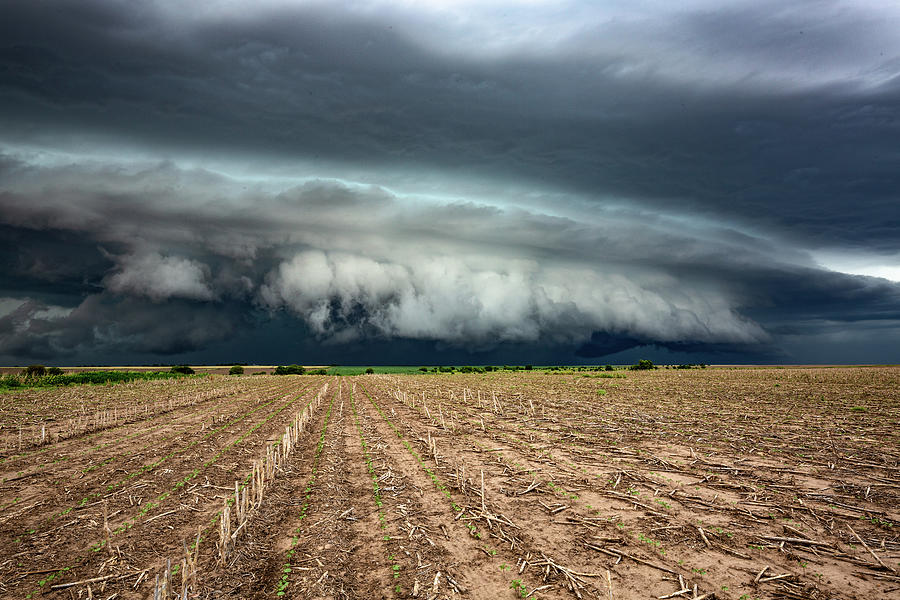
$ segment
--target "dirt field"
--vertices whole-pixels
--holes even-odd
[[[900,597],[900,368],[794,368],[616,372],[617,377],[599,377],[597,373],[514,373],[481,375],[214,377],[0,394],[0,598],[151,598],[165,586],[167,597],[214,598],[673,598],[843,598],[866,599]]]

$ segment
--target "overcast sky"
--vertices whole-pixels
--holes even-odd
[[[569,1],[146,1],[50,0],[0,4],[0,364],[51,364],[212,362],[404,364],[628,362],[645,357],[663,362],[900,363],[900,5],[893,1]]]

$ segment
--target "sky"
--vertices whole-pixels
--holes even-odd
[[[0,360],[0,364],[304,363],[309,364],[622,364],[645,358],[665,363],[900,363],[900,5],[892,1],[467,1],[228,1],[0,0]]]

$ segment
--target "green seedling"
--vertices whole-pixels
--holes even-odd
[[[510,587],[518,597],[525,598],[527,594],[527,590],[526,587],[521,579],[515,579],[510,582]]]

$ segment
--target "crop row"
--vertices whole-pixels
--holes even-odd
[[[118,432],[111,440],[80,449],[67,448],[65,453],[57,452],[49,460],[42,462],[35,460],[16,472],[14,476],[4,478],[3,482],[20,479],[29,474],[36,474],[48,469],[54,469],[64,463],[72,462],[80,458],[90,458],[93,454],[117,446],[127,446],[129,442],[141,437],[150,437],[158,431],[168,431],[165,436],[151,441],[135,449],[98,459],[88,466],[77,470],[73,476],[80,478],[89,473],[114,462],[118,462],[136,455],[140,455],[152,446],[160,447],[161,444],[174,437],[183,433],[177,427],[183,422],[202,421],[201,430],[206,428],[205,420],[208,415],[221,412],[223,406],[217,397],[192,407],[182,407],[175,416],[163,414],[157,416],[159,422],[153,426],[148,422],[140,422],[133,433]],[[288,386],[279,386],[283,391]],[[87,437],[81,441],[87,441]]]
[[[502,415],[493,410],[474,412],[475,406],[461,404],[456,395],[446,412],[468,414],[464,435],[450,435],[447,439],[467,440],[482,452],[489,452],[504,465],[508,473],[527,474],[535,480],[525,480],[521,494],[553,494],[560,500],[555,504],[542,504],[550,515],[565,511],[568,521],[595,529],[602,520],[609,524],[608,512],[599,509],[613,510],[614,501],[643,513],[651,521],[633,533],[617,519],[618,535],[625,534],[630,543],[646,547],[664,561],[670,560],[657,537],[660,531],[671,537],[680,532],[681,540],[675,548],[692,553],[697,546],[745,561],[768,560],[758,552],[772,544],[761,540],[778,540],[781,533],[773,517],[780,513],[787,519],[799,519],[797,512],[806,513],[813,518],[802,527],[806,535],[828,535],[806,500],[800,504],[796,501],[759,503],[771,510],[768,518],[773,528],[759,527],[764,523],[744,506],[738,506],[734,497],[723,493],[730,489],[755,491],[746,485],[750,468],[722,464],[692,451],[692,461],[677,464],[638,447],[632,449],[612,444],[601,436],[573,436],[574,420],[571,416],[560,426],[551,419],[543,431],[528,423],[547,406],[542,401],[536,411],[532,402],[522,398],[507,403]],[[435,409],[428,411],[418,391],[405,394],[394,391],[392,395],[423,418],[440,427],[434,418]],[[689,492],[686,483],[697,490],[713,485],[708,496]],[[816,506],[815,513],[844,516],[825,506]],[[773,488],[794,489],[774,480],[770,480]],[[534,467],[522,466],[521,456],[529,457]],[[699,567],[687,574],[702,575],[706,567]],[[598,420],[595,414],[584,418],[585,424]],[[853,542],[848,524],[844,540]],[[464,445],[457,445],[456,454],[466,452]],[[741,534],[742,530],[760,532],[753,536]],[[669,571],[680,571],[679,565],[670,564]],[[738,542],[744,543],[749,550],[740,551]],[[567,481],[565,489],[553,480]],[[859,558],[843,558],[860,565]],[[538,472],[544,472],[544,481],[537,480]],[[802,574],[794,574],[789,581],[796,581]],[[551,415],[561,409],[554,407],[547,412]],[[624,489],[620,492],[615,489],[622,481]],[[507,447],[494,449],[498,441]],[[780,561],[789,572],[791,565]],[[790,521],[796,530],[798,521]]]
[[[452,485],[438,474],[438,453],[436,441],[428,433],[424,437],[416,434],[409,426],[408,421],[403,423],[410,431],[406,434],[396,425],[366,386],[362,385],[363,392],[371,405],[400,442],[407,453],[415,460],[434,488],[444,499],[453,516],[453,521],[462,525],[471,539],[479,545],[479,550],[493,557],[501,550],[522,548],[522,542],[516,534],[512,533],[517,527],[505,516],[491,506],[486,497],[482,486],[480,497],[480,506],[474,507],[460,504],[454,497],[452,490],[456,489],[468,498],[468,491],[462,481],[460,468],[455,468],[456,484]],[[524,581],[520,578],[509,583],[514,590],[524,589]],[[464,589],[461,584],[445,574],[448,581],[458,592]],[[422,452],[416,449],[413,441],[417,441],[424,446]],[[485,543],[498,544],[489,551],[484,547]],[[445,465],[444,470],[455,471],[449,465]],[[434,463],[433,468],[425,458],[429,457]]]
[[[100,401],[93,402],[93,407],[87,406],[84,399],[77,397],[78,390],[71,390],[72,398],[54,403],[52,399],[42,398],[46,405],[42,406],[43,418],[29,418],[27,424],[17,420],[14,414],[6,413],[0,426],[5,450],[13,453],[0,458],[0,465],[15,459],[30,459],[36,455],[53,450],[59,442],[74,438],[89,439],[105,432],[175,411],[179,411],[210,400],[217,400],[238,394],[243,386],[217,384],[213,389],[200,389],[191,392],[177,391],[170,385],[160,390],[154,388],[151,402],[146,398],[148,383],[143,381],[140,385],[127,386],[123,385],[113,387],[102,400],[103,406],[98,405]],[[170,391],[169,397],[157,398],[157,391]],[[69,416],[60,420],[61,413]],[[121,389],[129,387],[139,389]]]
[[[88,493],[76,504],[53,514],[39,525],[28,531],[28,535],[33,535],[57,519],[67,515],[76,509],[85,507],[88,503],[114,491],[124,486],[132,480],[156,469],[174,457],[184,454],[198,445],[227,429],[243,421],[255,413],[264,409],[281,398],[277,396],[271,400],[252,409],[216,428],[186,445],[176,448],[158,459],[135,470],[127,472],[116,481],[109,483],[102,488]],[[150,509],[144,506],[145,512]]]
[[[262,427],[270,423],[304,396],[309,384],[297,394],[290,394],[291,399],[260,421],[218,449],[213,456],[174,481],[169,488],[150,500],[142,502],[135,513],[127,517],[115,528],[104,527],[102,538],[89,544],[87,553],[83,555],[76,565],[67,565],[69,569],[86,566],[96,554],[105,548],[111,549],[114,537],[125,533],[150,516],[155,511],[161,508],[174,493],[185,488],[193,480]],[[260,405],[185,446],[175,449],[156,461],[126,475],[120,479],[106,486],[105,493],[121,488],[130,480],[157,468],[166,461],[183,454],[203,441],[245,420],[252,414],[265,408],[279,400],[278,396]],[[90,499],[99,497],[105,491],[93,491],[81,503],[53,516],[55,518],[68,513],[80,506],[85,506]],[[57,576],[66,570],[60,569]]]
[[[281,576],[274,588],[273,592],[275,596],[280,597],[285,595],[290,585],[290,577],[293,569],[291,562],[295,554],[299,538],[303,531],[304,521],[307,515],[317,478],[320,460],[328,431],[328,426],[335,400],[341,392],[340,385],[332,397],[325,415],[322,427],[313,457],[310,477],[302,491],[302,501],[299,516],[300,523],[291,538],[289,547],[285,555],[285,559],[281,569]]]
[[[201,528],[192,544],[183,543],[184,550],[180,563],[176,562],[174,569],[168,558],[162,573],[157,577],[153,598],[166,598],[175,591],[174,578],[180,571],[182,582],[181,595],[186,597],[197,590],[197,569],[200,543],[206,538],[209,531],[218,522],[219,535],[216,547],[222,565],[227,566],[229,558],[235,550],[240,534],[263,503],[266,489],[281,470],[281,466],[289,459],[326,393],[328,388],[328,383],[301,408],[287,426],[280,439],[265,446],[265,453],[257,460],[253,460],[251,469],[243,479],[234,482],[234,495],[223,499],[223,506],[205,530]],[[232,523],[237,527],[232,532]],[[232,506],[235,510],[232,519]]]

